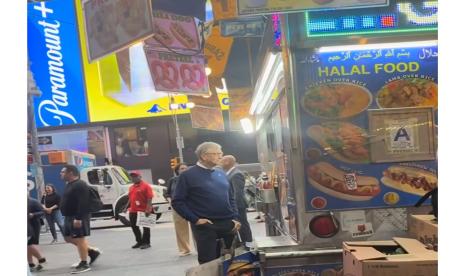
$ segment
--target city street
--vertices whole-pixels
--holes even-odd
[[[142,275],[146,276],[185,275],[185,271],[189,268],[197,265],[197,257],[196,253],[185,257],[179,257],[177,249],[174,229],[171,214],[161,216],[156,228],[151,231],[151,239],[152,247],[144,250],[130,248],[135,243],[132,232],[130,227],[123,227],[119,221],[109,220],[91,222],[93,228],[89,240],[90,244],[99,248],[103,253],[92,266],[92,270],[86,274],[96,276],[111,276]],[[49,232],[41,235],[40,242],[40,248],[47,260],[43,271],[32,274],[35,275],[68,275],[71,270],[70,266],[78,261],[78,253],[74,246],[64,243],[60,235],[58,244],[49,245],[52,238]],[[265,236],[265,223],[257,223],[254,219],[256,211],[248,214],[254,236]]]

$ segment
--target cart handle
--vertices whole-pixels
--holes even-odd
[[[303,257],[318,256],[325,255],[340,254],[344,253],[342,249],[330,249],[328,250],[316,250],[298,251],[276,252],[268,252],[270,253],[261,252],[260,256],[261,255],[265,255],[263,256],[267,259],[276,259],[294,257]]]

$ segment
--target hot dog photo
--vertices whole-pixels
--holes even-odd
[[[187,32],[183,27],[182,25],[176,22],[174,22],[170,24],[170,30],[173,35],[182,45],[188,49],[192,49],[196,48],[197,42],[192,36],[192,35]]]
[[[153,13],[153,18],[152,23],[154,31],[152,38],[146,40],[145,44],[153,47],[170,48],[178,50],[185,50],[194,51],[200,49],[200,44],[197,26],[193,17],[187,16],[183,16],[170,13],[160,10],[158,10]]]
[[[341,170],[326,162],[320,162],[313,165],[308,166],[306,171],[307,173],[307,180],[313,187],[324,193],[337,198],[350,201],[366,201],[370,200],[379,194],[381,190],[380,188],[379,181],[373,177],[356,175],[356,181],[357,185],[354,187],[350,187],[346,183],[345,178],[347,174],[345,171]]]
[[[419,168],[403,166],[392,166],[383,171],[383,176],[381,180],[384,185],[395,189],[404,192],[420,196],[422,196],[433,189],[437,187],[438,181],[437,175],[431,172]]]

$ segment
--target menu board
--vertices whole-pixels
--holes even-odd
[[[194,17],[187,16],[183,16],[166,12],[157,9],[153,14],[153,21],[152,21],[154,33],[152,37],[144,41],[144,44],[156,48],[161,49],[166,51],[166,48],[190,52],[200,52],[200,43],[197,28]]]
[[[438,51],[437,46],[415,48],[403,43],[402,48],[388,48],[330,52],[316,52],[301,50],[296,53],[297,75],[299,86],[299,98],[306,185],[306,211],[348,209],[356,209],[413,206],[423,194],[437,186],[437,160],[421,161],[410,161],[374,163],[370,154],[370,144],[373,140],[369,131],[369,110],[411,109],[429,107],[437,118],[438,97],[437,74]],[[399,154],[391,149],[402,147],[414,150],[419,140],[426,139],[414,131],[416,126],[425,124],[437,133],[437,125],[433,125],[433,120],[421,123],[416,116],[399,118],[386,116],[384,125],[399,128],[399,133],[393,132],[393,139],[397,139],[398,144],[391,144],[385,154]],[[406,142],[413,135],[415,140]]]
[[[155,89],[158,91],[181,93],[191,95],[207,95],[209,92],[209,85],[205,70],[205,59],[203,55],[191,56],[186,56],[169,52],[163,52],[149,46],[145,46],[144,49],[154,85]]]

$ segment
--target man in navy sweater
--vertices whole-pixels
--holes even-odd
[[[239,230],[241,225],[238,220],[238,215],[235,201],[233,188],[230,184],[225,173],[220,169],[215,168],[220,162],[223,153],[220,145],[212,142],[204,142],[198,146],[195,152],[198,158],[197,164],[180,174],[178,182],[172,198],[172,206],[178,214],[190,222],[197,247],[199,264],[202,264],[220,257],[220,249],[217,239],[222,238],[225,242],[226,247],[230,248],[235,233]]]

